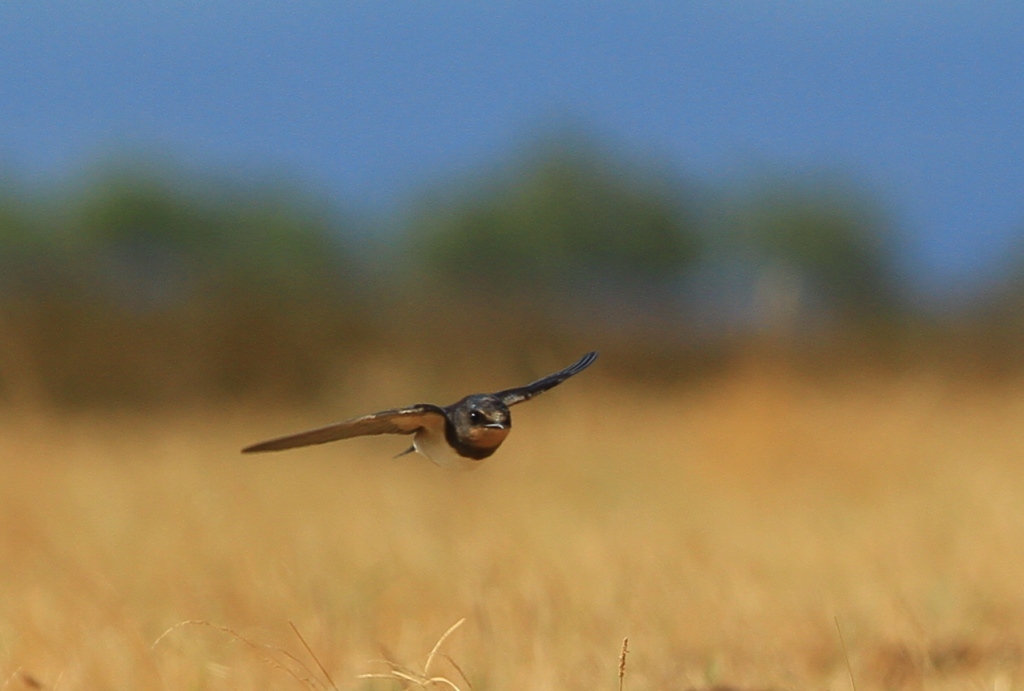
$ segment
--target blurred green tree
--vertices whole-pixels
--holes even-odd
[[[68,403],[167,401],[265,390],[300,399],[315,396],[331,383],[324,375],[336,367],[337,354],[361,340],[368,324],[350,299],[354,290],[343,219],[326,204],[283,184],[246,184],[186,173],[170,165],[126,159],[84,173],[75,185],[52,189],[34,215],[27,195],[0,196],[0,328],[0,355],[18,367],[0,368],[0,395],[12,400],[19,397],[18,389],[35,389],[39,399]],[[35,373],[17,381],[16,371]]]
[[[39,276],[50,272],[59,250],[48,228],[40,205],[27,190],[12,180],[2,180],[0,184],[0,290],[8,295],[22,291],[29,276]]]
[[[413,224],[417,247],[430,271],[444,280],[471,285],[480,292],[533,289],[544,291],[578,282],[589,284],[658,284],[673,280],[699,256],[700,244],[693,219],[679,191],[654,175],[639,173],[596,153],[595,149],[577,141],[547,141],[502,174],[492,175],[453,201],[435,199],[422,206]]]
[[[783,310],[801,310],[814,303],[844,318],[875,318],[890,316],[899,304],[898,282],[895,270],[893,239],[875,205],[867,198],[842,185],[831,184],[823,179],[800,184],[770,182],[757,186],[748,199],[738,203],[733,214],[734,250],[743,256],[753,255],[755,264],[762,267],[759,288],[777,295],[766,295],[764,302],[778,306]],[[789,293],[788,297],[780,297],[777,293]]]
[[[139,288],[171,282],[183,290],[224,291],[276,299],[292,297],[331,299],[341,290],[348,260],[341,242],[342,221],[326,205],[309,200],[294,190],[266,185],[241,188],[222,181],[187,180],[166,170],[121,164],[118,168],[89,177],[90,182],[70,205],[64,224],[70,245],[84,257],[90,257],[105,277],[125,280]]]

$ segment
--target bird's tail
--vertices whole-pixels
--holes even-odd
[[[411,445],[409,448],[401,452],[392,458],[398,459],[397,458],[416,452],[415,445]]]

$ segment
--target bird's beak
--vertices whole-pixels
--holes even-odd
[[[503,423],[489,423],[484,426],[485,428],[494,429],[505,429],[506,425]]]

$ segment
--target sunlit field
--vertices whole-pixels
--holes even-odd
[[[156,414],[25,414],[8,410],[0,420],[0,689],[398,689],[416,684],[398,677],[435,677],[436,688],[468,690],[618,690],[622,639],[629,638],[622,685],[631,691],[693,689],[1007,689],[1024,687],[1024,382],[973,384],[926,373],[891,375],[852,374],[816,381],[753,365],[690,387],[657,390],[617,386],[594,370],[514,411],[515,429],[501,450],[476,472],[453,475],[413,455],[392,459],[408,440],[384,436],[253,458],[237,453],[247,442],[422,398],[413,386],[367,393],[326,410],[272,410],[262,406]],[[465,619],[442,643],[425,671],[428,656],[445,631]],[[467,393],[459,382],[438,403]]]

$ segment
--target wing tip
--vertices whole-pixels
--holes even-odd
[[[241,449],[241,454],[249,454],[269,452],[285,450],[303,445],[294,443],[293,437],[283,437],[281,438],[276,438],[252,444]]]
[[[573,373],[577,373],[588,367],[594,363],[598,357],[599,351],[594,350],[587,353],[571,367]]]

